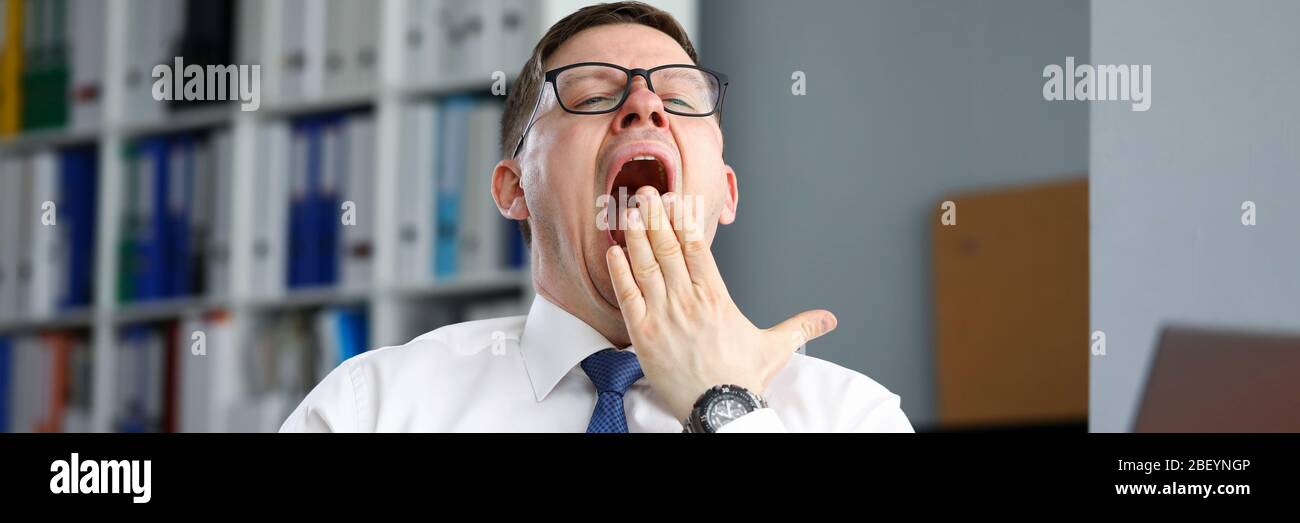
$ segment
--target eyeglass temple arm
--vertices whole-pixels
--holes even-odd
[[[543,82],[533,109],[531,113],[527,124],[518,141],[513,153],[511,154],[510,158],[513,159],[517,156],[522,147],[524,140],[528,134],[535,122],[535,118],[542,99],[545,95],[546,86],[550,82]]]

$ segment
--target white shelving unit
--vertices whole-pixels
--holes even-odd
[[[220,310],[229,311],[232,330],[241,347],[248,346],[253,327],[261,316],[287,310],[343,304],[359,304],[368,307],[371,348],[408,342],[404,321],[417,302],[518,296],[525,308],[534,294],[528,269],[504,272],[499,275],[415,283],[396,280],[398,261],[395,205],[375,205],[374,280],[368,290],[352,291],[333,289],[289,290],[278,299],[257,298],[251,288],[253,212],[259,129],[271,121],[343,109],[366,108],[374,113],[376,130],[375,202],[398,202],[402,116],[409,105],[419,100],[469,92],[488,92],[493,78],[446,77],[432,82],[407,81],[405,51],[407,0],[383,0],[372,3],[379,11],[379,75],[372,88],[356,92],[327,94],[310,100],[278,100],[278,73],[273,60],[262,58],[261,107],[255,112],[240,112],[238,103],[168,114],[163,122],[132,124],[125,113],[128,104],[123,72],[127,68],[132,1],[106,0],[102,120],[95,131],[41,130],[0,140],[0,155],[96,143],[99,158],[94,303],[88,308],[61,312],[47,319],[0,322],[0,336],[55,330],[86,329],[93,346],[93,395],[90,430],[103,433],[112,429],[112,401],[116,387],[116,343],[121,327],[135,323],[177,320],[189,314]],[[117,301],[119,223],[123,210],[124,146],[139,137],[222,127],[231,129],[233,158],[231,212],[230,289],[219,298],[193,297],[124,304]],[[280,0],[241,3],[257,7],[259,16],[237,17],[239,21],[258,20],[257,27],[239,27],[239,31],[259,30],[260,57],[279,56],[279,39],[284,3]],[[538,0],[534,40],[552,23],[589,2],[570,0]],[[696,13],[695,0],[652,1],[676,15],[694,36]],[[506,72],[512,76],[523,63],[511,65]]]

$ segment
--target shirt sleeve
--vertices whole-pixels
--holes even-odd
[[[283,423],[278,432],[285,433],[316,432],[357,432],[359,428],[359,410],[357,387],[357,377],[352,362],[344,362],[328,374],[305,398]]]
[[[913,433],[914,429],[901,408],[901,398],[895,394],[891,394],[888,398],[869,410],[852,431],[853,432],[896,433]]]
[[[716,433],[784,433],[789,432],[783,423],[772,408],[761,408],[740,417],[720,428]]]
[[[887,398],[866,409],[860,418],[846,427],[842,427],[834,431],[872,433],[913,433],[914,429],[901,409],[901,398],[895,394],[890,394]],[[719,429],[717,433],[785,433],[790,432],[777,414],[771,407],[760,409],[740,417]]]

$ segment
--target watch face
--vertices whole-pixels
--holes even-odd
[[[715,431],[738,418],[753,411],[752,402],[747,398],[737,393],[729,392],[720,395],[710,403],[705,415],[707,424]]]

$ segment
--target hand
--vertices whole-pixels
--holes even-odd
[[[676,419],[686,419],[698,397],[715,385],[734,384],[760,394],[800,346],[836,328],[836,316],[825,310],[805,311],[769,329],[756,328],[738,309],[727,292],[701,227],[678,214],[679,196],[669,192],[661,198],[655,189],[646,185],[636,193],[637,207],[628,210],[627,256],[618,245],[607,250],[607,262],[620,309],[646,378],[658,394],[665,398]]]

